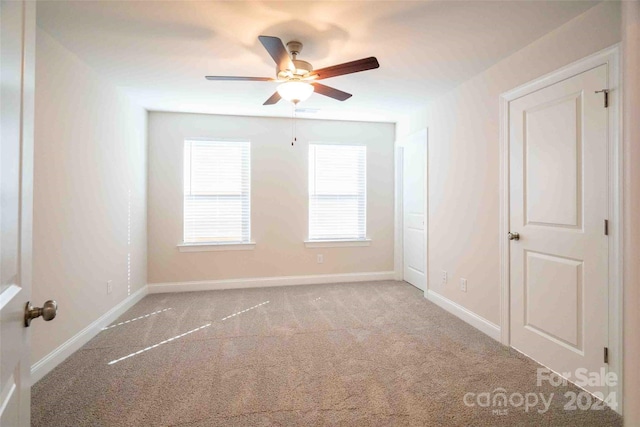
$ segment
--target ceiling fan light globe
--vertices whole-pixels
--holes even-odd
[[[304,101],[309,98],[314,91],[314,87],[310,84],[304,82],[294,81],[289,81],[291,82],[286,82],[278,86],[277,89],[278,94],[284,99],[297,104],[299,102]]]

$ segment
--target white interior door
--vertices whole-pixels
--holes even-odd
[[[30,365],[28,333],[24,325],[25,306],[30,297],[31,258],[33,131],[33,107],[35,30],[35,2],[4,1],[0,2],[0,44],[1,62],[0,123],[1,127],[0,174],[1,197],[0,218],[1,237],[0,242],[0,426],[28,426],[30,410]]]
[[[561,373],[570,373],[569,380],[575,381],[577,369],[582,368],[594,373],[606,368],[603,354],[608,341],[608,242],[604,225],[608,210],[607,136],[608,132],[607,110],[604,106],[604,94],[595,92],[607,87],[607,66],[603,65],[509,102],[510,171],[510,231],[519,233],[519,240],[511,240],[510,247],[510,325],[512,346],[555,371]],[[606,393],[606,387],[584,385],[589,391]]]
[[[426,182],[426,154],[427,134],[425,130],[411,135],[403,144],[403,172],[402,176],[403,204],[403,272],[404,280],[424,291],[426,287],[425,271],[426,257],[425,212]]]

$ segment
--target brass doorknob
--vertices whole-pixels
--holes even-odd
[[[49,300],[45,302],[41,308],[35,307],[28,301],[25,308],[25,326],[29,327],[32,319],[42,317],[45,321],[49,321],[55,318],[57,313],[57,302],[53,300]]]
[[[508,235],[508,239],[511,240],[516,240],[516,241],[520,239],[520,237],[519,233],[515,232],[509,232]]]

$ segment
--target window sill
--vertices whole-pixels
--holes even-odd
[[[222,251],[231,251],[254,250],[256,245],[256,242],[251,242],[247,243],[184,243],[177,245],[179,252],[199,252]]]
[[[304,243],[306,248],[316,248],[339,247],[361,247],[370,246],[371,239],[355,239],[353,240],[306,240]]]

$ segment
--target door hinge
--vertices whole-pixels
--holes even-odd
[[[608,347],[604,347],[604,363],[607,364],[609,363],[609,354]]]
[[[608,108],[609,104],[609,90],[607,89],[601,89],[603,90],[595,91],[595,93],[603,93],[604,95],[604,108]]]
[[[608,236],[609,234],[609,226],[608,219],[605,219],[604,222],[604,235]]]

